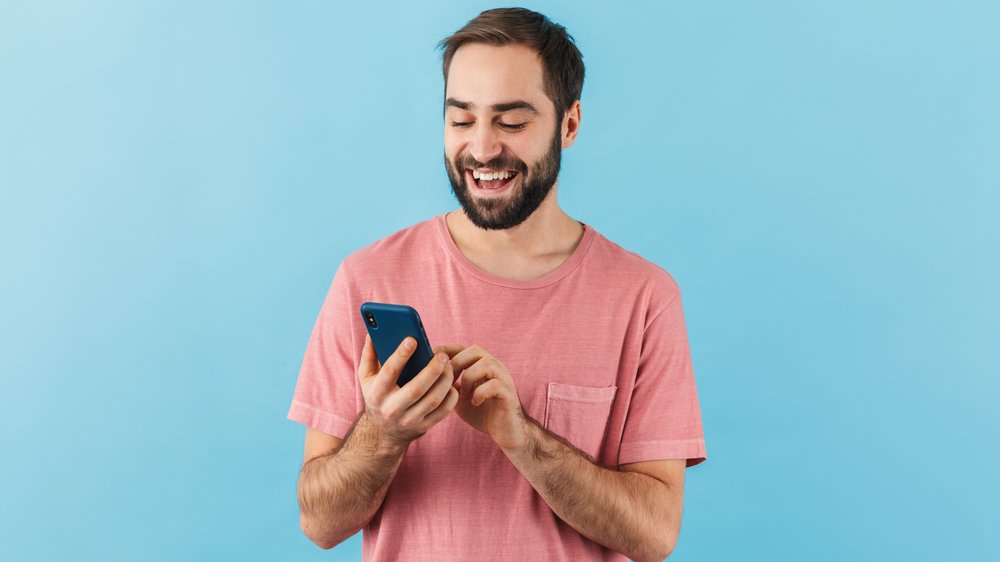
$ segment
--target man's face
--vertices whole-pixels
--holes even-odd
[[[561,123],[556,123],[555,106],[542,89],[542,63],[537,53],[522,45],[493,46],[473,43],[459,47],[452,60],[447,81],[445,116],[445,165],[453,191],[471,222],[480,228],[496,230],[512,228],[522,223],[541,205],[556,182],[559,170],[562,146]]]

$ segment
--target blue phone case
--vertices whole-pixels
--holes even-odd
[[[397,384],[401,387],[414,378],[433,358],[434,354],[430,345],[418,313],[414,308],[404,305],[370,302],[364,302],[360,308],[361,315],[370,336],[380,364],[384,364],[407,336],[413,337],[418,342],[416,348],[397,379]]]

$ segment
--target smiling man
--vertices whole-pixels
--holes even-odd
[[[304,460],[298,488],[302,531],[320,547],[330,548],[362,529],[364,560],[663,560],[674,550],[680,530],[685,469],[707,458],[679,288],[667,271],[609,241],[588,225],[569,217],[556,202],[561,151],[572,146],[579,132],[584,68],[581,54],[563,27],[528,9],[487,10],[440,44],[444,49],[445,166],[461,209],[433,217],[350,254],[339,266],[307,347],[288,418],[307,425]],[[394,381],[413,351],[406,340],[382,366],[377,360],[358,310],[363,301],[409,304],[419,310],[431,342],[444,342],[418,376],[400,388]]]

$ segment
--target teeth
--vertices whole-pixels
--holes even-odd
[[[514,174],[510,171],[506,170],[495,172],[491,172],[481,173],[477,170],[473,169],[472,172],[474,178],[478,180],[484,180],[488,181],[502,179],[507,179]]]

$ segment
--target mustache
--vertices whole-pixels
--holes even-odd
[[[499,170],[512,170],[523,173],[527,171],[527,165],[521,160],[508,154],[502,153],[498,156],[484,163],[480,162],[466,153],[459,155],[456,159],[455,165],[461,173],[470,168],[487,168]]]

